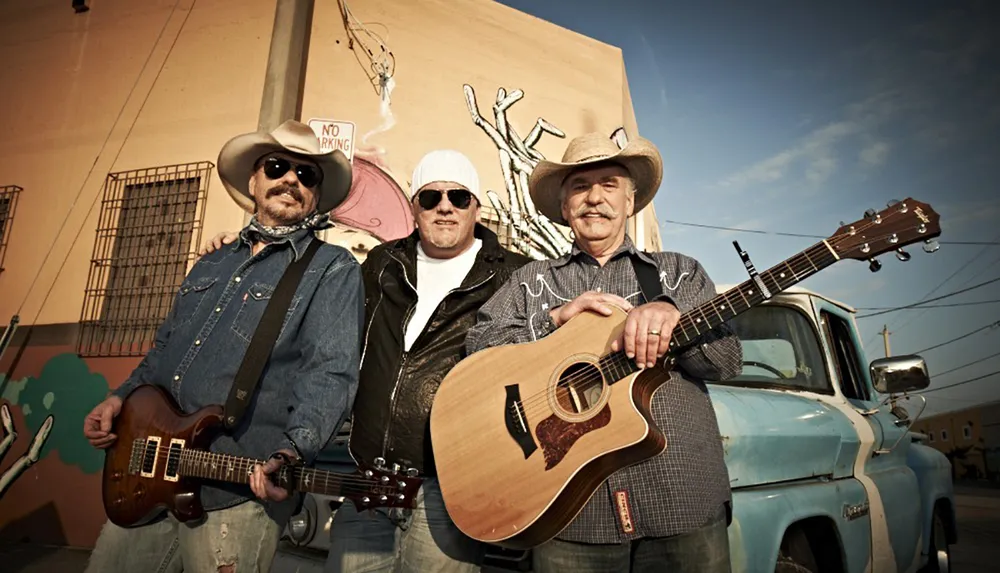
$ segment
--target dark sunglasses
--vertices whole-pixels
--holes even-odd
[[[473,197],[470,191],[463,189],[449,189],[447,192],[449,202],[458,209],[465,209],[469,207]],[[418,202],[423,209],[428,210],[435,208],[440,202],[444,193],[439,190],[424,190],[419,193],[418,198]]]
[[[276,180],[281,178],[294,166],[296,176],[302,185],[309,188],[313,188],[321,182],[322,178],[321,172],[315,167],[308,164],[301,164],[293,163],[283,158],[277,157],[269,157],[263,162],[264,173],[269,179]]]

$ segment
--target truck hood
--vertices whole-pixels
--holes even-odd
[[[732,489],[824,476],[838,478],[852,475],[854,461],[860,442],[849,419],[834,407],[818,400],[816,395],[795,391],[710,385],[709,389],[717,417]]]

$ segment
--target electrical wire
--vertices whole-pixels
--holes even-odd
[[[824,239],[829,237],[821,235],[759,230],[703,224],[666,219],[662,219],[660,225],[661,227],[668,223],[685,226],[746,233],[804,238]],[[992,241],[938,241],[938,244],[945,245],[969,245],[1000,246],[1000,240]]]
[[[950,369],[946,371],[934,374],[934,376],[942,376],[965,368],[985,361],[995,357],[1000,356],[1000,352],[995,353],[979,359],[954,368]]]
[[[914,352],[911,354],[919,354],[945,346],[966,338],[984,330],[1000,327],[1000,321],[996,321],[986,325],[975,330],[945,342],[926,348]]]
[[[961,303],[949,303],[937,305],[924,305],[924,303],[917,303],[921,306],[895,307],[856,307],[855,310],[878,311],[915,310],[927,308],[944,308],[968,306],[976,306],[986,304],[1000,303],[1000,299],[991,299],[993,300],[967,302]]]
[[[857,315],[856,318],[866,318],[906,309],[917,308],[933,308],[931,307],[920,307],[920,305],[954,296],[1000,281],[1000,277],[998,277],[948,294],[929,299],[922,300],[911,304],[865,314]]]
[[[958,386],[985,379],[1000,374],[1000,370],[999,370],[973,378],[950,384],[943,386],[912,392],[910,394],[924,394]]]

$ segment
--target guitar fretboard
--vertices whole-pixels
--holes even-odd
[[[759,273],[756,280],[750,279],[683,314],[678,324],[673,330],[670,344],[671,352],[676,353],[695,342],[700,336],[784,290],[806,279],[836,262],[838,258],[826,242],[822,241],[765,271]],[[620,380],[640,370],[634,361],[628,359],[623,349],[603,356],[598,365],[610,381]]]
[[[248,484],[255,466],[265,464],[260,460],[196,450],[181,450],[179,457],[178,473],[185,476],[236,483]],[[347,494],[360,489],[355,482],[365,479],[360,475],[342,474],[310,468],[298,467],[281,467],[275,475],[276,485],[289,489],[289,484],[294,489],[304,492],[335,496]],[[171,454],[176,460],[176,453]]]

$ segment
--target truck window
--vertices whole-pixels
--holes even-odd
[[[726,384],[745,386],[770,386],[791,387],[827,393],[832,391],[817,336],[809,320],[799,311],[793,308],[779,305],[765,305],[755,307],[733,318],[729,323],[740,339],[743,349],[743,368],[741,374]]]
[[[841,318],[824,311],[821,316],[826,328],[828,338],[836,359],[835,364],[841,385],[841,390],[846,398],[867,401],[871,399],[860,370],[860,363],[854,342],[851,337],[851,326]]]

